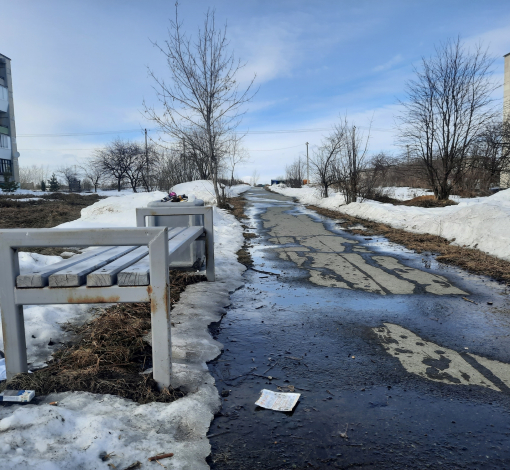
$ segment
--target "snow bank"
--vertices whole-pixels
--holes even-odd
[[[279,185],[270,187],[272,190],[281,194],[297,198],[303,204],[314,205],[364,219],[384,223],[393,227],[416,233],[426,233],[443,237],[451,241],[456,245],[476,248],[489,254],[510,261],[510,189],[499,192],[492,196],[467,199],[458,199],[459,205],[437,208],[424,208],[409,206],[395,206],[391,204],[384,204],[369,200],[362,203],[357,202],[346,205],[342,196],[334,193],[328,198],[321,198],[318,190],[308,187],[298,189],[286,188]],[[409,188],[403,188],[393,194],[405,199],[413,189]]]
[[[116,397],[78,392],[56,394],[43,398],[41,403],[0,408],[0,421],[2,468],[72,469],[108,469],[107,463],[124,468],[139,460],[145,468],[148,457],[163,452],[174,452],[174,457],[163,462],[167,468],[196,470],[209,468],[205,460],[211,449],[206,434],[214,414],[220,403],[218,394],[206,363],[221,353],[222,345],[210,337],[208,323],[219,321],[230,301],[229,294],[242,285],[241,276],[245,268],[237,262],[236,253],[244,243],[241,225],[230,213],[214,207],[216,282],[196,284],[188,287],[171,313],[176,326],[172,328],[172,351],[174,359],[172,385],[188,391],[188,396],[170,404],[154,404],[141,405]],[[49,337],[56,343],[64,338],[59,323],[82,321],[90,316],[88,305],[57,305],[53,306],[29,306],[24,308],[29,360],[34,365],[40,365],[50,357]],[[80,219],[60,225],[59,228],[136,226],[134,208],[144,206],[151,201],[161,199],[166,193],[154,192],[150,193],[130,193],[102,200],[82,210]],[[20,256],[21,271],[26,272],[35,267],[61,261],[60,257],[52,257],[22,252]],[[198,188],[194,190],[197,197],[203,198],[195,181],[179,191],[191,194],[190,187]],[[102,452],[116,454],[107,462],[103,462],[98,456]],[[59,401],[58,407],[50,406],[50,401]],[[233,189],[239,193],[245,188]]]
[[[211,204],[216,202],[214,187],[212,181],[204,180],[195,180],[197,181],[188,182],[176,185],[170,190],[180,194],[190,195],[203,200],[207,204]],[[238,196],[249,189],[250,185],[240,185],[230,186],[226,188],[226,195],[229,197],[234,197]]]

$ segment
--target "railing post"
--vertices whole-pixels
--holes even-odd
[[[207,280],[213,282],[215,281],[215,272],[214,249],[214,237],[213,214],[213,207],[206,207],[204,211],[204,225],[206,241],[205,240],[206,258],[206,272]]]
[[[171,307],[170,296],[169,265],[168,240],[168,229],[165,227],[160,234],[153,239],[149,244],[150,279],[151,319],[153,362],[153,376],[160,388],[169,387],[171,379],[171,359],[172,355],[171,342],[171,324],[170,311]]]
[[[136,211],[136,223],[137,227],[145,227],[145,217],[142,211],[137,208]]]
[[[7,246],[0,246],[0,303],[3,334],[4,348],[7,379],[10,380],[15,374],[28,372],[25,332],[23,310],[23,306],[16,305],[14,296],[15,280],[19,273],[19,263],[17,250]]]

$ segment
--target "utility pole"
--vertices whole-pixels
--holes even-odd
[[[309,143],[307,142],[306,141],[307,153],[307,184],[310,184],[309,167],[309,158],[308,147]]]
[[[147,191],[150,192],[150,188],[149,171],[148,149],[147,140],[147,129],[145,129],[145,155],[146,159],[147,177]]]
[[[410,160],[409,145],[406,145],[407,149],[407,162],[409,165]]]

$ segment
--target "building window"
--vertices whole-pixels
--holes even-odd
[[[0,159],[0,174],[2,175],[6,173],[10,173],[12,176],[12,162],[9,160],[4,159]]]
[[[11,141],[10,136],[4,135],[5,134],[0,134],[0,148],[4,148],[9,149],[11,148]]]
[[[8,89],[5,87],[1,85],[0,86],[0,99],[3,100],[7,101],[8,99]]]

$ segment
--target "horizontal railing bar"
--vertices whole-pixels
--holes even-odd
[[[183,207],[165,207],[143,208],[137,208],[136,210],[137,214],[143,214],[144,217],[153,216],[161,216],[184,215],[204,215],[205,213],[213,210],[213,208],[209,206]]]
[[[33,247],[60,247],[71,246],[78,247],[101,246],[107,246],[112,245],[116,246],[147,245],[167,227],[117,227],[115,228],[101,228],[59,229],[16,229],[0,230],[0,241],[4,246],[8,246],[12,248]]]
[[[95,287],[79,286],[81,287],[61,288],[51,288],[47,287],[38,289],[14,289],[16,305],[34,305],[57,304],[80,304],[113,303],[150,302],[150,295],[148,287],[121,287],[117,286],[101,287]]]

